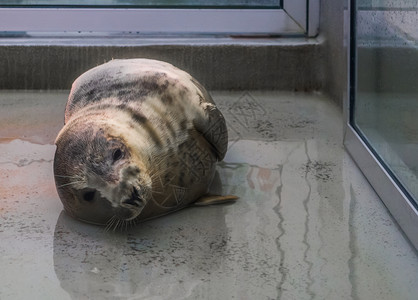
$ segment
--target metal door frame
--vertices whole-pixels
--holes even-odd
[[[357,129],[353,125],[352,118],[354,102],[356,97],[357,83],[356,73],[357,67],[356,22],[356,0],[350,0],[348,10],[348,20],[347,25],[348,41],[347,45],[348,57],[348,84],[347,95],[344,100],[344,120],[345,124],[344,131],[344,144],[347,150],[390,212],[414,246],[418,250],[418,211],[411,202],[410,197],[400,185],[393,179],[387,166],[381,161],[367,141]]]

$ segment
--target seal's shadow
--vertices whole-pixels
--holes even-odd
[[[62,287],[75,299],[90,297],[101,298],[125,298],[133,295],[138,296],[149,296],[161,294],[161,287],[173,297],[180,297],[197,285],[222,271],[222,258],[227,255],[229,238],[225,221],[225,206],[210,206],[208,207],[191,207],[169,215],[145,222],[125,231],[107,232],[101,227],[85,224],[71,218],[64,211],[60,214],[55,228],[53,256],[55,271]],[[215,184],[211,189],[214,193],[219,192],[220,186]]]

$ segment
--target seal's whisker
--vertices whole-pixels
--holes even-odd
[[[159,179],[165,170],[159,170],[155,172],[152,172],[150,175],[151,180],[152,179]]]
[[[114,233],[115,231],[117,226],[118,220],[116,217],[112,225],[113,228],[111,228]]]
[[[162,182],[164,182],[162,178],[161,179],[161,175],[164,173],[162,171],[161,174],[152,174],[150,177],[152,182],[154,183],[154,181],[157,185],[161,185],[165,184]]]
[[[111,224],[111,221],[113,217],[109,219],[106,224],[105,231],[106,233],[109,229],[109,225]]]
[[[113,218],[112,224],[110,228],[111,229],[112,229],[114,233],[115,231],[117,226],[118,220],[118,219],[115,215]]]
[[[81,179],[81,176],[75,175],[71,176],[59,175],[53,175],[56,177],[65,178],[80,179]]]
[[[159,194],[162,195],[160,194],[165,194],[161,191],[160,191],[153,189],[153,192],[152,193]]]
[[[111,227],[112,228],[114,221],[115,223],[116,217],[115,215],[111,217],[107,223],[105,230],[106,231],[110,231]]]
[[[163,155],[163,156],[156,158],[155,159],[150,167],[151,169],[155,169],[159,170],[162,169],[166,169],[167,165],[167,158],[171,158],[170,157],[169,155]],[[165,166],[165,168],[162,168],[162,166]]]
[[[155,163],[152,164],[152,166],[150,166],[151,174],[152,177],[152,173],[156,172],[165,172],[167,169],[166,162],[162,160],[162,161]],[[160,157],[159,159],[161,159]]]
[[[112,218],[111,224],[110,222],[109,227],[109,231],[113,230],[114,223],[116,222],[116,219],[114,215]]]
[[[165,167],[162,167],[158,165],[158,162],[157,165],[153,165],[151,170],[150,173],[150,177],[156,179],[156,177],[162,177],[160,176],[164,174],[168,174],[173,173],[170,171],[176,171],[176,168],[174,167],[169,168]]]
[[[153,186],[152,188],[152,192],[151,192],[147,195],[151,195],[155,193],[156,194],[163,194],[164,192],[164,191],[163,187],[159,186]]]
[[[71,185],[75,185],[78,184],[83,183],[83,181],[75,181],[73,182],[72,182],[64,184],[57,186],[57,188],[60,188]]]
[[[159,163],[157,163],[152,165],[151,168],[154,171],[165,171],[166,169],[165,164],[164,166],[163,162]]]
[[[117,219],[117,221],[114,227],[113,231],[114,233],[119,226],[121,221],[120,219],[119,219]]]

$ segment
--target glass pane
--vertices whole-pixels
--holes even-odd
[[[400,0],[396,1],[384,0],[364,0],[358,1],[357,24],[357,93],[353,104],[354,112],[352,121],[354,126],[385,165],[392,176],[411,197],[411,201],[417,206],[418,192],[418,28],[418,2],[414,0]]]
[[[123,6],[136,7],[163,7],[167,8],[172,7],[172,8],[181,7],[208,7],[231,8],[272,8],[276,9],[281,7],[281,0],[158,0],[154,1],[146,0],[52,0],[5,0],[0,2],[0,6],[4,5],[25,6],[35,6],[39,5],[46,6],[92,6],[99,7],[104,6],[119,7]]]
[[[417,3],[417,1],[415,0],[400,0],[402,1],[396,0],[359,0],[358,3],[358,7],[361,9],[383,9],[406,8],[406,9],[415,7]]]

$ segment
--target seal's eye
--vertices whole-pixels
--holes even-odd
[[[116,161],[122,158],[123,157],[123,153],[121,149],[116,149],[113,153],[112,155],[113,161]]]
[[[88,202],[92,202],[90,201],[94,200],[95,195],[95,191],[87,191],[89,192],[85,192],[83,195],[83,199]]]

